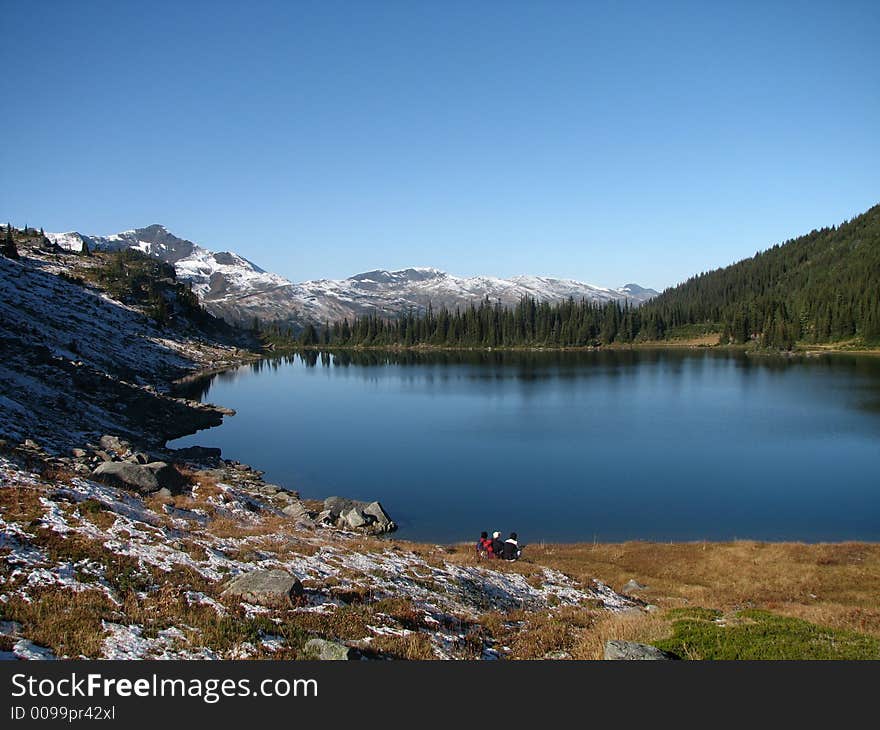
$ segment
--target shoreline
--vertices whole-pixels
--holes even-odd
[[[813,345],[791,350],[773,350],[753,347],[748,345],[730,345],[710,344],[688,340],[671,340],[639,343],[615,343],[599,346],[567,346],[563,347],[541,346],[453,346],[422,344],[416,345],[300,345],[289,347],[278,347],[262,356],[267,359],[287,354],[305,352],[409,352],[420,353],[443,352],[511,352],[520,353],[599,352],[619,352],[649,350],[685,350],[723,352],[776,357],[815,357],[823,355],[855,355],[880,356],[880,348],[845,349],[841,347],[821,347]]]

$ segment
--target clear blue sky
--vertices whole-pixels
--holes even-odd
[[[801,233],[851,217],[880,200],[880,2],[715,3],[465,2],[51,2],[2,0],[0,216],[16,224],[100,234],[161,222],[178,234],[218,250],[231,249],[294,280],[344,276],[372,268],[430,264],[460,274],[546,273],[615,286],[631,281],[660,288]]]

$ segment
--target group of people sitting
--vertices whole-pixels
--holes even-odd
[[[520,557],[522,552],[522,546],[519,545],[517,535],[515,532],[510,533],[510,537],[506,540],[502,541],[500,531],[495,531],[490,539],[488,533],[483,531],[476,545],[478,557],[485,559],[493,558],[514,561]]]

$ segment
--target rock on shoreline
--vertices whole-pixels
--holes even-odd
[[[324,510],[317,515],[317,520],[322,523],[331,525],[344,529],[359,529],[372,534],[383,534],[395,531],[397,526],[377,500],[369,503],[336,496],[332,496],[325,499],[324,504]]]

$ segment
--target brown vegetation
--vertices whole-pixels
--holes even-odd
[[[649,587],[638,596],[665,609],[688,606],[707,606],[730,612],[745,608],[761,608],[835,628],[854,630],[880,637],[880,545],[861,543],[814,544],[739,541],[728,543],[662,543],[632,542],[616,544],[536,545],[528,547],[533,560],[561,570],[581,580],[597,577],[618,590],[632,578]]]
[[[647,586],[636,595],[653,609],[613,614],[598,605],[560,606],[551,597],[545,610],[489,612],[475,620],[458,617],[444,629],[464,639],[464,654],[475,657],[490,645],[511,659],[599,659],[609,638],[654,643],[670,639],[683,610],[707,612],[707,630],[715,630],[714,617],[729,627],[748,620],[748,610],[758,609],[826,628],[880,638],[880,545],[860,543],[823,544],[738,542],[708,543],[529,544],[521,561],[513,562],[479,560],[471,544],[442,546],[363,536],[343,538],[345,551],[413,553],[438,569],[449,563],[523,575],[535,588],[542,584],[544,568],[555,568],[585,587],[597,579],[620,591],[631,578]],[[225,581],[210,580],[182,564],[168,572],[107,550],[100,539],[52,530],[45,522],[47,505],[53,504],[74,523],[82,519],[104,530],[118,518],[108,505],[94,498],[73,503],[51,484],[33,485],[24,482],[0,488],[0,511],[6,521],[19,523],[31,536],[27,541],[44,551],[49,561],[72,566],[80,589],[44,585],[30,602],[14,594],[0,609],[2,618],[21,622],[25,636],[63,656],[99,656],[106,632],[101,621],[141,625],[146,638],[170,627],[181,627],[187,638],[181,644],[208,648],[223,656],[235,656],[245,646],[250,657],[296,658],[311,635],[346,641],[372,656],[406,659],[433,659],[437,647],[429,635],[439,627],[427,621],[424,610],[404,597],[386,598],[359,582],[364,577],[351,568],[342,568],[332,577],[304,581],[307,593],[340,604],[331,610],[311,612],[279,607],[266,614],[248,614],[241,604],[220,594]],[[326,545],[342,548],[338,533],[299,530],[290,520],[271,511],[242,512],[233,495],[206,474],[192,472],[193,492],[168,499],[146,498],[159,524],[173,518],[164,509],[200,510],[207,521],[190,520],[190,533],[175,538],[175,547],[198,560],[205,560],[204,534],[235,539],[225,551],[229,557],[256,564],[269,556],[278,561],[314,553]],[[22,585],[24,573],[12,578],[11,563],[0,567],[9,589]],[[223,608],[188,600],[187,591],[199,591]],[[430,576],[407,576],[429,590],[435,587]],[[165,539],[159,528],[141,525],[143,531],[155,531],[157,540]],[[282,643],[264,644],[265,637],[281,637]]]

